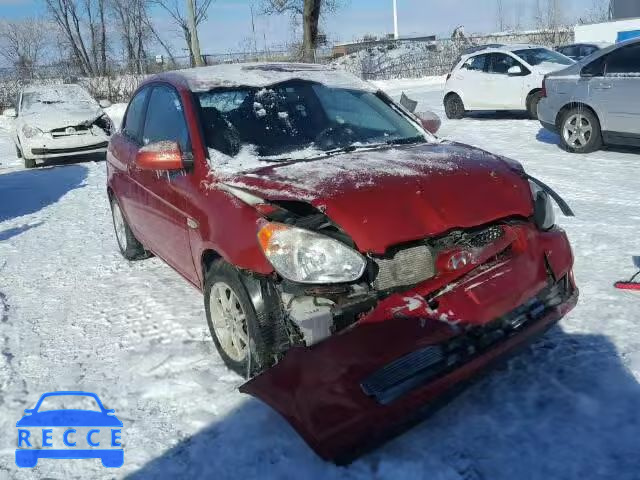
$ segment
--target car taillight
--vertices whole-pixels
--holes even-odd
[[[542,84],[541,96],[544,98],[548,97],[547,96],[546,83],[546,78],[544,78]]]

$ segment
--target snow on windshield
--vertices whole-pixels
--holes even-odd
[[[48,86],[40,88],[36,90],[25,91],[22,95],[22,99],[21,108],[23,111],[34,110],[51,105],[55,108],[64,108],[69,105],[77,106],[82,105],[95,106],[96,102],[84,89],[76,85],[66,85],[62,86]]]
[[[380,96],[367,91],[333,88],[307,81],[294,81],[265,88],[247,88],[216,90],[197,94],[206,142],[213,165],[226,173],[244,171],[260,161],[307,159],[338,150],[353,150],[381,145],[423,143],[431,138],[397,108]]]

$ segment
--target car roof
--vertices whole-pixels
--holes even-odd
[[[336,66],[328,65],[293,63],[274,63],[258,62],[250,63],[222,64],[168,72],[152,76],[146,83],[156,81],[168,81],[174,83],[180,83],[195,92],[202,92],[217,88],[248,87],[261,88],[291,80],[306,80],[320,83],[334,88],[346,88],[370,91],[377,91],[373,85],[346,71]]]
[[[579,46],[594,46],[600,48],[604,48],[608,47],[612,45],[611,43],[603,42],[578,42],[574,43],[562,45],[561,45],[557,48],[563,48]]]
[[[526,44],[516,44],[502,45],[490,44],[485,46],[469,47],[474,49],[474,51],[462,54],[461,57],[465,59],[477,55],[490,53],[497,52],[512,52],[518,50],[541,48],[549,48],[542,45],[530,44]]]

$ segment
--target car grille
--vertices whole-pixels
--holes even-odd
[[[90,134],[90,127],[83,125],[78,125],[80,126],[67,127],[55,129],[51,130],[51,134],[53,138],[70,136],[77,135],[86,135]]]
[[[398,251],[391,259],[376,258],[375,262],[379,269],[378,273],[373,283],[373,287],[377,290],[385,290],[405,286],[414,285],[433,277],[435,274],[435,265],[433,253],[429,247],[425,245],[411,247]]]

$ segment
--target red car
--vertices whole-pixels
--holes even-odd
[[[128,107],[120,133],[113,135],[108,148],[108,191],[118,243],[125,258],[135,261],[155,253],[203,293],[208,324],[218,352],[229,367],[249,379],[240,390],[258,397],[282,414],[321,457],[342,463],[415,422],[491,364],[540,335],[576,305],[578,293],[572,274],[573,254],[564,231],[555,225],[553,199],[567,216],[572,210],[545,184],[527,175],[518,163],[472,147],[438,139],[426,130],[437,128],[438,120],[423,121],[367,83],[331,67],[293,64],[248,64],[207,67],[152,76],[137,90]]]

